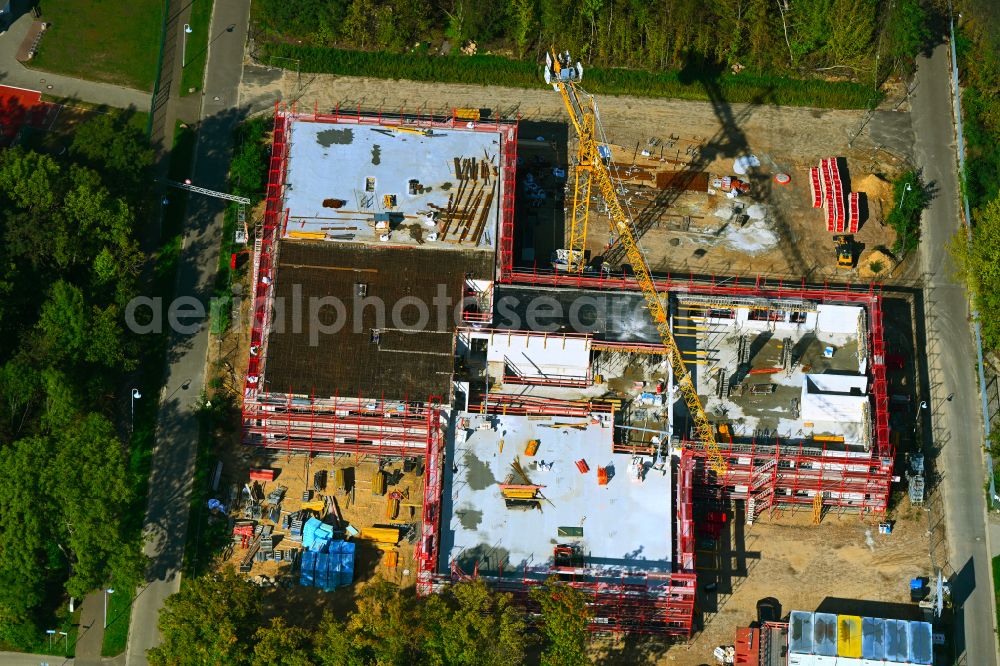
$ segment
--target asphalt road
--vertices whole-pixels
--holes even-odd
[[[955,138],[950,87],[950,62],[947,44],[936,47],[930,58],[920,58],[912,104],[912,118],[916,140],[915,155],[925,180],[937,191],[923,217],[920,250],[921,268],[925,282],[925,307],[929,388],[928,411],[933,434],[937,471],[941,478],[950,557],[949,566],[956,573],[952,583],[953,599],[958,607],[956,627],[956,650],[960,663],[972,666],[996,666],[997,641],[993,631],[993,610],[986,534],[984,481],[986,477],[982,453],[982,422],[976,370],[976,353],[969,320],[970,312],[964,286],[955,279],[955,267],[947,246],[960,228],[960,206]]]
[[[150,491],[145,528],[148,538],[146,553],[152,560],[145,587],[140,590],[134,603],[126,662],[130,665],[146,664],[146,651],[160,642],[156,619],[165,599],[179,589],[198,436],[196,405],[205,383],[205,368],[209,329],[207,318],[199,321],[194,333],[172,332],[168,349],[168,368],[160,405],[150,481]],[[231,151],[231,133],[243,115],[238,106],[238,93],[249,14],[250,0],[216,0],[213,14],[205,88],[195,158],[194,183],[210,189],[224,190]],[[191,196],[189,201],[175,295],[193,297],[201,302],[207,312],[216,272],[224,206],[219,200]]]

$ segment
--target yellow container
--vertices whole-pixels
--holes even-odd
[[[838,649],[838,656],[852,658],[861,658],[862,654],[862,620],[860,616],[838,615],[838,629],[837,633]]]
[[[371,484],[373,495],[383,496],[386,492],[386,475],[384,471],[378,470],[373,474]]]
[[[399,542],[399,529],[392,527],[368,527],[361,529],[359,538],[380,543],[395,544]]]

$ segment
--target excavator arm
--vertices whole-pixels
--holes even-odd
[[[583,216],[585,232],[591,180],[595,184],[607,206],[612,226],[622,243],[670,361],[675,383],[679,388],[694,423],[696,438],[705,446],[711,467],[719,477],[724,477],[728,468],[716,440],[715,431],[702,406],[692,377],[687,368],[669,325],[666,308],[652,278],[646,258],[636,239],[630,217],[622,206],[609,168],[600,157],[596,133],[598,117],[593,97],[588,96],[588,103],[581,102],[577,86],[582,76],[582,68],[578,63],[574,68],[570,63],[568,52],[561,56],[553,52],[546,60],[546,82],[552,84],[562,95],[579,140],[577,173],[584,164],[588,175],[586,198],[580,203],[580,179],[578,175],[574,202],[572,239],[578,219]]]

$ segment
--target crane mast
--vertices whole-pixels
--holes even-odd
[[[582,248],[585,238],[591,185],[595,183],[607,207],[612,227],[625,249],[670,362],[675,382],[680,390],[694,424],[696,437],[706,448],[711,468],[722,478],[728,468],[715,438],[715,432],[700,401],[691,374],[687,368],[670,327],[665,307],[652,279],[647,261],[633,233],[631,219],[622,206],[610,171],[599,153],[599,142],[596,135],[599,123],[595,99],[588,94],[586,103],[581,101],[578,86],[584,70],[579,63],[573,64],[567,52],[561,55],[554,52],[546,55],[545,81],[561,94],[579,140],[576,186],[574,197],[569,269],[576,267],[572,260],[577,259],[582,270]],[[579,232],[583,234],[579,249],[573,246]],[[581,178],[586,188],[585,195],[581,190]],[[582,219],[582,227],[576,227]]]

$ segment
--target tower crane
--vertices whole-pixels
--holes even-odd
[[[594,97],[582,91],[579,85],[583,75],[583,67],[579,62],[573,63],[568,52],[559,54],[554,51],[546,56],[545,81],[561,94],[579,141],[577,158],[570,246],[566,252],[566,270],[581,270],[591,187],[595,184],[607,206],[612,228],[618,235],[632,266],[635,278],[640,286],[671,365],[675,381],[684,399],[695,426],[695,435],[705,446],[712,470],[721,478],[727,472],[727,465],[716,440],[714,428],[708,419],[670,327],[664,305],[651,276],[648,262],[634,235],[631,217],[622,206],[609,168],[600,154],[597,132],[603,133]]]

